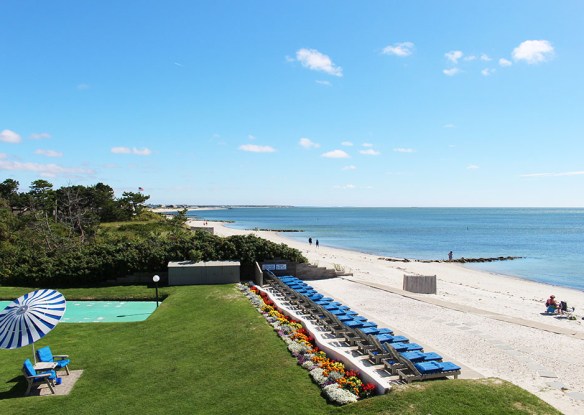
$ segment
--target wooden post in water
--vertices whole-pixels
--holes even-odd
[[[429,294],[437,294],[436,275],[430,276],[412,275],[408,275],[404,274],[403,283],[403,290],[410,292],[416,293]]]

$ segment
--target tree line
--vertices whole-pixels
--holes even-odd
[[[169,219],[149,211],[144,204],[150,197],[141,193],[125,192],[117,199],[112,188],[102,182],[92,186],[71,185],[55,189],[47,180],[37,180],[31,183],[28,191],[19,191],[19,182],[7,178],[0,185],[0,284],[30,286],[85,286],[98,284],[134,273],[165,271],[169,261],[192,260],[196,261],[235,260],[248,264],[266,259],[279,258],[302,262],[306,261],[300,252],[283,244],[277,244],[252,236],[235,236],[223,238],[204,232],[193,232],[185,227],[186,209]]]

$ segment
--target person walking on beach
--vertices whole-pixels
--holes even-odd
[[[319,246],[319,242],[317,238],[316,240],[316,248],[320,247]]]
[[[448,254],[448,260],[451,261],[452,261],[453,257],[453,253],[451,250]]]
[[[308,240],[310,246],[312,246],[312,239],[310,236]]]

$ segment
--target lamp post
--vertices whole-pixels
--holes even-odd
[[[155,283],[156,295],[156,307],[158,308],[159,303],[158,286],[158,282],[160,281],[160,277],[158,275],[154,275],[153,278],[153,282]]]

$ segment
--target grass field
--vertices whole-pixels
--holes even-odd
[[[72,369],[83,369],[84,373],[69,396],[23,397],[27,385],[20,371],[23,360],[32,355],[32,346],[14,350],[0,349],[0,414],[36,413],[41,414],[264,414],[499,414],[560,414],[547,404],[527,392],[508,383],[495,379],[476,381],[463,380],[426,382],[398,388],[387,395],[374,397],[345,407],[332,406],[321,397],[319,388],[311,382],[307,371],[298,366],[274,331],[235,286],[231,285],[162,288],[161,294],[166,297],[156,312],[146,321],[134,323],[61,324],[35,344],[38,348],[49,344],[55,353],[70,354]],[[153,290],[144,286],[86,289],[59,289],[68,299],[153,299]],[[29,291],[25,288],[0,287],[0,299],[12,299]]]

